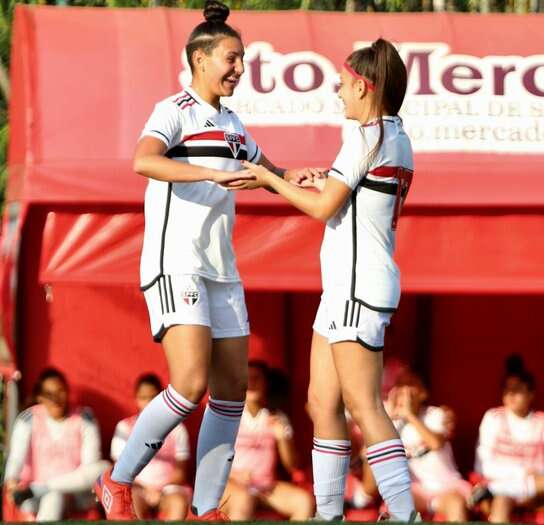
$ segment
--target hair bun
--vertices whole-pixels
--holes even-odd
[[[217,0],[206,0],[203,13],[206,21],[213,23],[225,23],[230,13],[230,10],[228,6]]]
[[[507,374],[515,374],[524,373],[525,369],[522,357],[517,353],[509,355],[504,363],[506,368]]]

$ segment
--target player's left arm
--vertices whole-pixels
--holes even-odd
[[[307,191],[292,184],[284,179],[277,176],[264,166],[259,166],[248,162],[244,162],[244,167],[256,176],[256,181],[264,186],[268,186],[281,195],[293,205],[304,213],[320,221],[326,222],[338,212],[352,192],[351,188],[343,182],[333,177],[328,177],[322,191],[319,193]]]

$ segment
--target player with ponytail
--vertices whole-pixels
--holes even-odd
[[[350,444],[344,412],[344,403],[363,433],[367,447],[367,459],[392,520],[409,521],[416,518],[405,451],[396,430],[385,410],[381,398],[384,333],[400,300],[400,274],[393,257],[398,216],[412,180],[413,162],[411,145],[398,114],[406,92],[407,71],[398,53],[390,42],[379,38],[371,46],[351,53],[341,67],[339,95],[345,106],[345,117],[358,122],[345,141],[326,178],[308,177],[302,185],[318,187],[320,193],[310,192],[281,180],[263,167],[245,163],[248,173],[256,176],[256,184],[269,186],[303,212],[327,223],[321,251],[323,293],[314,324],[310,366],[309,406],[314,425],[313,472],[318,518],[325,520],[339,519],[342,515],[345,484],[350,458]]]

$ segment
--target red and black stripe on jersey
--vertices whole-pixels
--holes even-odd
[[[199,102],[191,95],[188,92],[184,91],[180,96],[173,100],[174,103],[182,110],[195,104],[199,104]]]
[[[166,157],[171,158],[212,157],[216,157],[240,160],[248,160],[247,152],[244,135],[232,133],[239,138],[239,144],[238,151],[233,151],[227,140],[229,133],[222,131],[210,130],[189,135],[183,138],[182,142],[167,151]],[[204,142],[215,142],[216,144],[209,144]],[[199,141],[202,145],[198,145]]]

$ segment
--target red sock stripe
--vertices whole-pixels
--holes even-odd
[[[400,453],[398,453],[391,455],[386,456],[388,457],[381,457],[377,459],[372,460],[368,458],[368,464],[371,465],[371,466],[382,462],[391,460],[399,458],[406,458],[406,456],[404,452]]]
[[[377,449],[368,450],[366,455],[372,455],[389,450],[395,448],[400,447],[404,448],[403,447],[402,443],[399,442],[399,443],[391,445]]]
[[[211,410],[223,416],[230,417],[236,419],[241,417],[245,405],[241,402],[239,406],[226,405],[222,403],[214,401],[210,399],[208,401],[208,405]]]
[[[175,398],[169,391],[168,388],[163,391],[163,399],[169,408],[178,415],[182,417],[186,417],[190,415],[194,408],[188,407]]]
[[[347,451],[341,451],[329,449],[322,449],[315,446],[314,446],[313,450],[319,453],[336,455],[338,456],[342,456],[349,457],[351,454],[351,449]]]
[[[372,461],[385,457],[390,457],[394,454],[398,454],[400,453],[405,455],[405,450],[403,446],[399,445],[391,449],[381,453],[373,453],[375,452],[368,453],[367,451],[367,458],[369,462]]]

